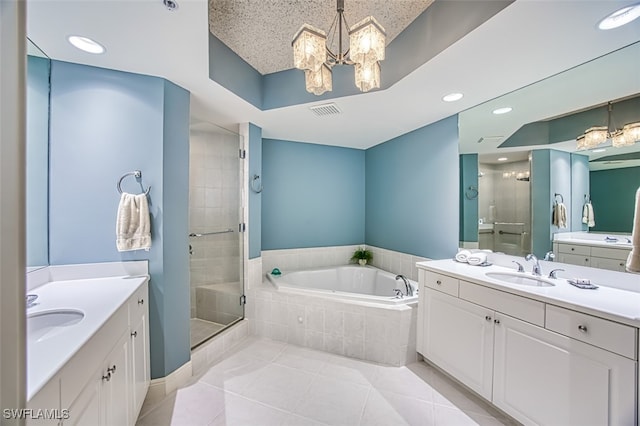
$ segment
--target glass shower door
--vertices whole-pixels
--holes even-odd
[[[240,227],[243,215],[241,190],[242,170],[239,152],[241,145],[241,136],[208,123],[193,123],[190,132],[190,208],[189,212],[191,315],[191,347],[196,347],[244,317],[242,298],[244,291],[243,274],[244,240]]]

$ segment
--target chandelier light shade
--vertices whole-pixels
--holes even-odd
[[[372,89],[380,87],[380,66],[378,62],[371,62],[363,64],[355,63],[355,85],[363,92],[367,92]]]
[[[310,25],[304,24],[295,35],[292,43],[294,60],[294,66],[299,69],[304,70],[319,71],[322,66],[327,60],[326,37],[325,32]]]
[[[617,129],[613,124],[612,118],[613,106],[613,102],[608,102],[608,111],[607,126],[602,126],[592,127],[588,129],[576,139],[578,150],[592,149],[608,141],[610,141],[612,147],[621,147],[630,146],[640,140],[640,122],[635,122],[627,124],[621,129]]]
[[[326,64],[322,64],[320,69],[317,71],[305,70],[305,82],[306,90],[310,93],[317,95],[321,95],[327,91],[332,91],[332,73],[330,69]]]
[[[625,139],[628,141],[633,141],[633,143],[640,141],[640,122],[636,122],[625,125],[623,128],[623,132],[625,135]]]
[[[344,16],[344,0],[336,0],[337,15],[327,33],[308,24],[304,24],[294,36],[292,44],[295,67],[305,71],[305,85],[308,92],[319,95],[332,90],[332,68],[337,65],[355,65],[355,82],[357,87],[364,92],[380,87],[380,61],[385,59],[386,34],[384,29],[374,17],[369,16],[350,28]],[[333,42],[335,35],[338,41],[338,53],[332,52],[327,45],[327,37]],[[349,45],[347,50],[343,52],[343,33],[349,34]]]
[[[349,56],[352,61],[358,64],[364,64],[367,62],[377,62],[385,59],[386,34],[384,29],[380,24],[372,15],[355,24],[349,31],[350,43]]]
[[[595,127],[591,127],[584,132],[585,142],[587,149],[591,149],[603,143],[607,140],[608,136],[608,128],[605,126],[599,126]]]

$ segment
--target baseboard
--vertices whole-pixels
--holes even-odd
[[[151,380],[143,405],[140,412],[139,417],[142,417],[152,409],[167,396],[188,382],[192,376],[192,362],[189,361],[167,376]]]

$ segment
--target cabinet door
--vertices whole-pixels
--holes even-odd
[[[132,420],[136,419],[144,402],[150,381],[149,346],[148,325],[146,316],[143,316],[131,332],[131,386],[132,392],[131,405]]]
[[[588,255],[575,254],[559,253],[557,256],[557,262],[562,263],[578,265],[583,266],[590,266],[590,259]]]
[[[636,425],[635,398],[635,379],[636,363],[629,359],[504,315],[496,313],[493,403],[519,421],[527,425]]]
[[[105,415],[105,423],[109,426],[131,425],[134,421],[130,419],[130,380],[128,368],[129,354],[129,337],[128,333],[121,338],[116,346],[107,359],[106,371],[111,374],[110,379],[104,385],[104,389],[105,394],[103,399]]]
[[[491,400],[493,357],[493,312],[485,308],[431,289],[426,289],[423,324],[424,332],[423,341],[425,357],[452,375],[466,385],[487,399]]]
[[[73,402],[69,408],[69,418],[63,421],[64,425],[83,426],[95,426],[104,424],[104,412],[102,404],[103,383],[107,379],[103,379],[102,368],[91,374],[91,379]]]
[[[624,272],[626,271],[625,266],[625,261],[623,260],[607,258],[591,257],[591,266],[597,268],[616,271]]]

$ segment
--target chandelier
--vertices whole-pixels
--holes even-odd
[[[576,139],[577,143],[577,149],[580,150],[592,149],[610,140],[613,147],[619,147],[630,146],[640,140],[640,122],[636,122],[630,123],[619,129],[613,126],[612,119],[612,113],[613,109],[612,102],[608,102],[608,118],[606,126],[598,126],[589,128],[581,135]]]
[[[363,93],[380,86],[380,61],[385,60],[385,50],[386,34],[384,29],[376,19],[372,16],[367,17],[350,28],[344,15],[344,0],[337,0],[337,13],[328,33],[307,24],[302,25],[294,37],[292,43],[295,67],[305,71],[305,85],[308,92],[319,95],[332,90],[332,68],[336,65],[354,65],[355,71],[355,84]],[[337,32],[338,39],[338,53],[332,52],[327,45],[327,33],[332,44]],[[343,52],[343,35],[345,31],[349,36],[349,45],[347,50]]]

